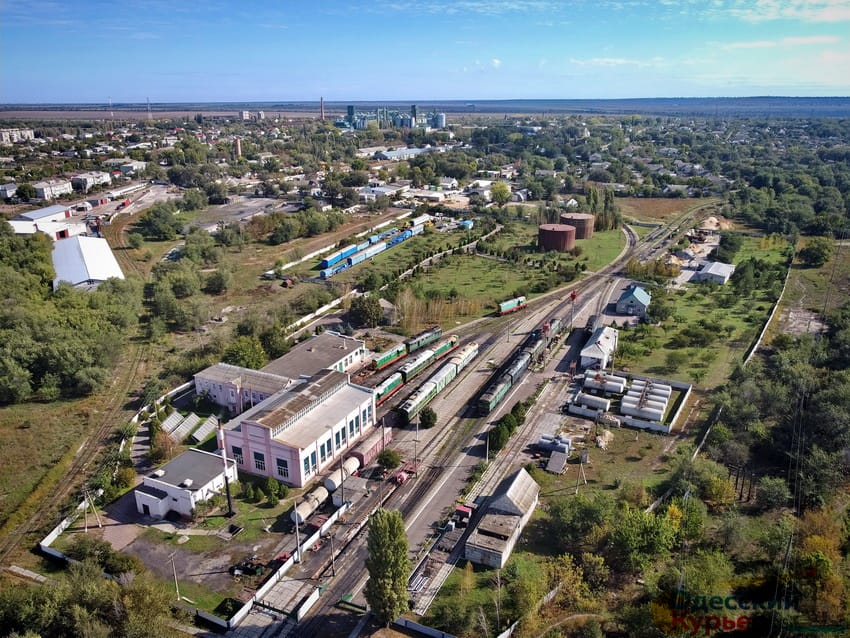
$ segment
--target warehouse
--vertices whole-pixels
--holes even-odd
[[[56,277],[53,284],[54,290],[58,288],[61,282],[66,282],[76,288],[90,290],[94,289],[103,282],[110,278],[125,279],[117,261],[105,239],[78,235],[54,243],[52,257]]]
[[[594,331],[582,350],[580,356],[581,357],[580,364],[582,368],[589,369],[604,369],[609,365],[617,348],[618,340],[618,330],[608,327],[600,327]]]
[[[514,475],[508,478],[501,484],[478,524],[467,539],[464,549],[464,557],[471,562],[498,569],[504,567],[524,528],[537,506],[540,487],[524,469],[520,468]]]
[[[715,283],[719,285],[724,285],[728,282],[735,270],[735,266],[719,262],[706,262],[695,276],[694,279],[698,281],[706,281]]]

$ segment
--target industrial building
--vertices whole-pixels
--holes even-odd
[[[632,285],[623,292],[616,302],[616,311],[618,314],[641,317],[644,317],[651,302],[651,294],[642,287],[636,285]]]
[[[13,219],[36,222],[57,222],[62,221],[72,216],[72,206],[58,204],[22,213],[17,216]]]
[[[539,226],[538,231],[538,246],[540,251],[545,252],[550,251],[563,252],[567,252],[575,248],[576,231],[575,227],[564,224],[544,224]]]
[[[197,396],[206,398],[217,405],[227,409],[231,415],[235,416],[264,401],[277,392],[286,388],[294,383],[292,379],[274,374],[218,362],[194,375],[195,392]]]
[[[475,529],[470,534],[464,546],[464,557],[471,562],[497,569],[504,567],[525,526],[532,515],[538,503],[539,487],[525,469],[521,468],[500,485]]]
[[[0,130],[0,144],[12,144],[35,139],[34,132],[32,129],[6,128]]]
[[[611,363],[618,344],[618,331],[613,328],[604,326],[595,330],[586,343],[580,354],[580,364],[582,368],[589,369],[604,369]]]
[[[715,283],[720,285],[724,285],[728,282],[735,270],[735,266],[719,262],[706,262],[694,277],[695,281],[706,281]]]
[[[582,213],[562,213],[559,218],[561,224],[572,226],[576,229],[575,238],[579,240],[588,239],[592,238],[594,229],[595,219],[594,215]]]
[[[71,222],[35,222],[27,220],[19,220],[15,219],[8,222],[12,228],[14,233],[18,235],[30,235],[40,231],[55,240],[65,239],[81,234],[85,234],[87,228],[84,224]]]
[[[0,199],[9,199],[15,196],[17,189],[17,184],[13,182],[4,184],[0,184]]]
[[[197,449],[190,449],[143,478],[143,482],[135,490],[135,499],[138,513],[158,519],[173,511],[185,517],[191,517],[198,503],[204,502],[213,496],[225,492],[225,465],[221,456]],[[233,459],[227,459],[227,481],[233,482],[237,481],[237,468]]]
[[[339,457],[364,435],[372,432],[375,424],[374,394],[371,389],[351,383],[348,374],[332,370],[322,370],[307,380],[280,391],[247,411],[226,426],[226,450],[237,462],[239,469],[252,474],[272,477],[291,486],[302,487],[318,474],[338,461]]]
[[[333,331],[325,331],[294,346],[288,353],[266,365],[261,371],[292,379],[312,377],[321,370],[330,369],[342,372],[363,364],[366,354],[365,341],[345,336]]]
[[[75,288],[91,290],[110,278],[125,279],[116,259],[105,239],[78,235],[54,243],[52,255],[52,259],[56,276],[53,283],[54,289],[58,288],[61,282],[66,282]]]

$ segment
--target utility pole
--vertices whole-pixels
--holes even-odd
[[[297,511],[297,497],[295,497],[293,501],[294,506],[295,520],[296,547],[296,562],[300,564],[301,562],[301,547],[300,543],[299,522],[299,515]]]
[[[179,591],[179,586],[176,572],[176,568],[174,559],[176,552],[172,552],[169,558],[171,562],[172,569],[175,586],[177,601],[180,602],[181,598]]]

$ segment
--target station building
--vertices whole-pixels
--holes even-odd
[[[296,345],[287,353],[263,367],[260,371],[291,379],[310,378],[321,370],[328,369],[344,372],[364,364],[367,351],[363,340],[345,336],[333,331],[325,331]]]

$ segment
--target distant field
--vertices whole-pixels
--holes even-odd
[[[630,217],[640,221],[664,221],[690,210],[712,202],[713,198],[618,198],[616,202],[622,214],[626,217]]]

